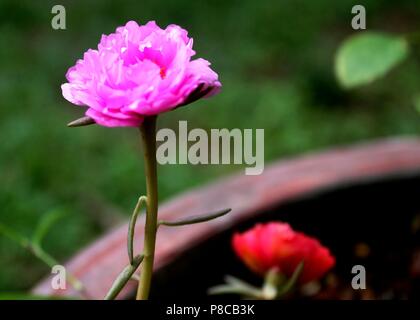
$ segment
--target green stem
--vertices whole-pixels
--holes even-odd
[[[171,227],[185,226],[186,225],[195,224],[210,221],[222,216],[225,215],[231,211],[230,207],[227,209],[221,210],[217,212],[209,214],[198,216],[194,216],[182,219],[175,221],[167,221],[161,220],[158,222],[158,226],[163,225]]]
[[[142,203],[147,203],[147,197],[143,196],[141,196],[138,200],[137,204],[135,208],[129,223],[128,233],[127,240],[127,250],[129,258],[130,264],[133,264],[134,255],[133,251],[134,243],[134,235],[137,218],[140,212]]]
[[[150,290],[153,271],[154,253],[155,249],[157,226],[158,197],[157,178],[156,149],[156,116],[149,117],[146,117],[140,129],[144,150],[145,172],[146,180],[147,198],[146,209],[146,217],[144,239],[144,248],[143,252],[144,258],[141,265],[140,278],[137,294],[137,300],[144,300],[148,299]]]

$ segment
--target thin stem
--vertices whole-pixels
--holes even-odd
[[[144,248],[143,252],[144,258],[141,266],[140,279],[137,294],[137,300],[144,300],[148,299],[150,290],[153,271],[154,253],[155,249],[157,226],[158,197],[157,178],[156,149],[156,116],[149,117],[146,117],[140,129],[144,150],[145,172],[147,194],[145,231],[144,238]]]
[[[137,218],[139,214],[141,209],[141,206],[144,202],[146,205],[147,201],[147,197],[145,196],[140,196],[138,200],[137,204],[134,210],[131,218],[129,224],[127,239],[127,250],[129,258],[130,264],[133,264],[134,255],[133,251],[134,243],[134,235]]]

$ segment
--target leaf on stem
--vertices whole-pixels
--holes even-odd
[[[278,293],[277,297],[280,297],[284,295],[290,291],[294,287],[302,272],[304,267],[304,261],[301,261],[297,267],[296,268],[292,275],[289,279],[285,284],[285,285],[281,287]]]
[[[193,216],[186,218],[174,221],[162,221],[162,220],[157,223],[160,225],[170,226],[172,227],[176,226],[180,226],[198,223],[209,221],[225,215],[231,211],[231,207],[217,212],[203,215],[195,216]]]
[[[131,264],[133,264],[134,254],[133,255],[134,237],[135,227],[138,216],[141,210],[142,203],[146,204],[147,200],[147,196],[141,196],[139,198],[135,208],[131,217],[129,223],[127,238],[127,250],[130,263]]]
[[[104,300],[114,300],[126,284],[132,277],[134,273],[137,269],[143,260],[144,256],[142,255],[138,255],[133,259],[132,263],[128,264],[118,276],[113,283],[110,289],[104,298]]]
[[[68,127],[76,127],[85,126],[97,123],[91,118],[86,116],[75,120],[67,124]]]

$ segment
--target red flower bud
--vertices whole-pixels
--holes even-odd
[[[270,269],[277,268],[279,272],[287,277],[291,276],[300,262],[304,261],[304,267],[299,279],[299,283],[306,283],[320,278],[335,265],[335,259],[326,247],[322,246],[318,240],[310,237],[300,232],[295,232],[288,223],[274,222],[264,224],[258,224],[251,229],[241,234],[237,232],[233,237],[232,242],[234,250],[241,260],[253,271],[261,275],[265,275]]]

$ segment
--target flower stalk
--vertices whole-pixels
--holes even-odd
[[[139,300],[147,300],[149,296],[153,271],[154,255],[155,249],[157,228],[158,196],[157,165],[156,156],[156,116],[146,117],[140,128],[141,136],[144,149],[144,155],[147,199],[146,204],[146,217],[144,239],[143,260],[141,265],[140,278],[136,299]]]
[[[143,255],[139,255],[135,257],[134,257],[132,261],[127,265],[114,281],[110,289],[104,298],[104,300],[114,300],[118,295],[126,284],[133,276],[135,272],[141,263],[143,259]]]

